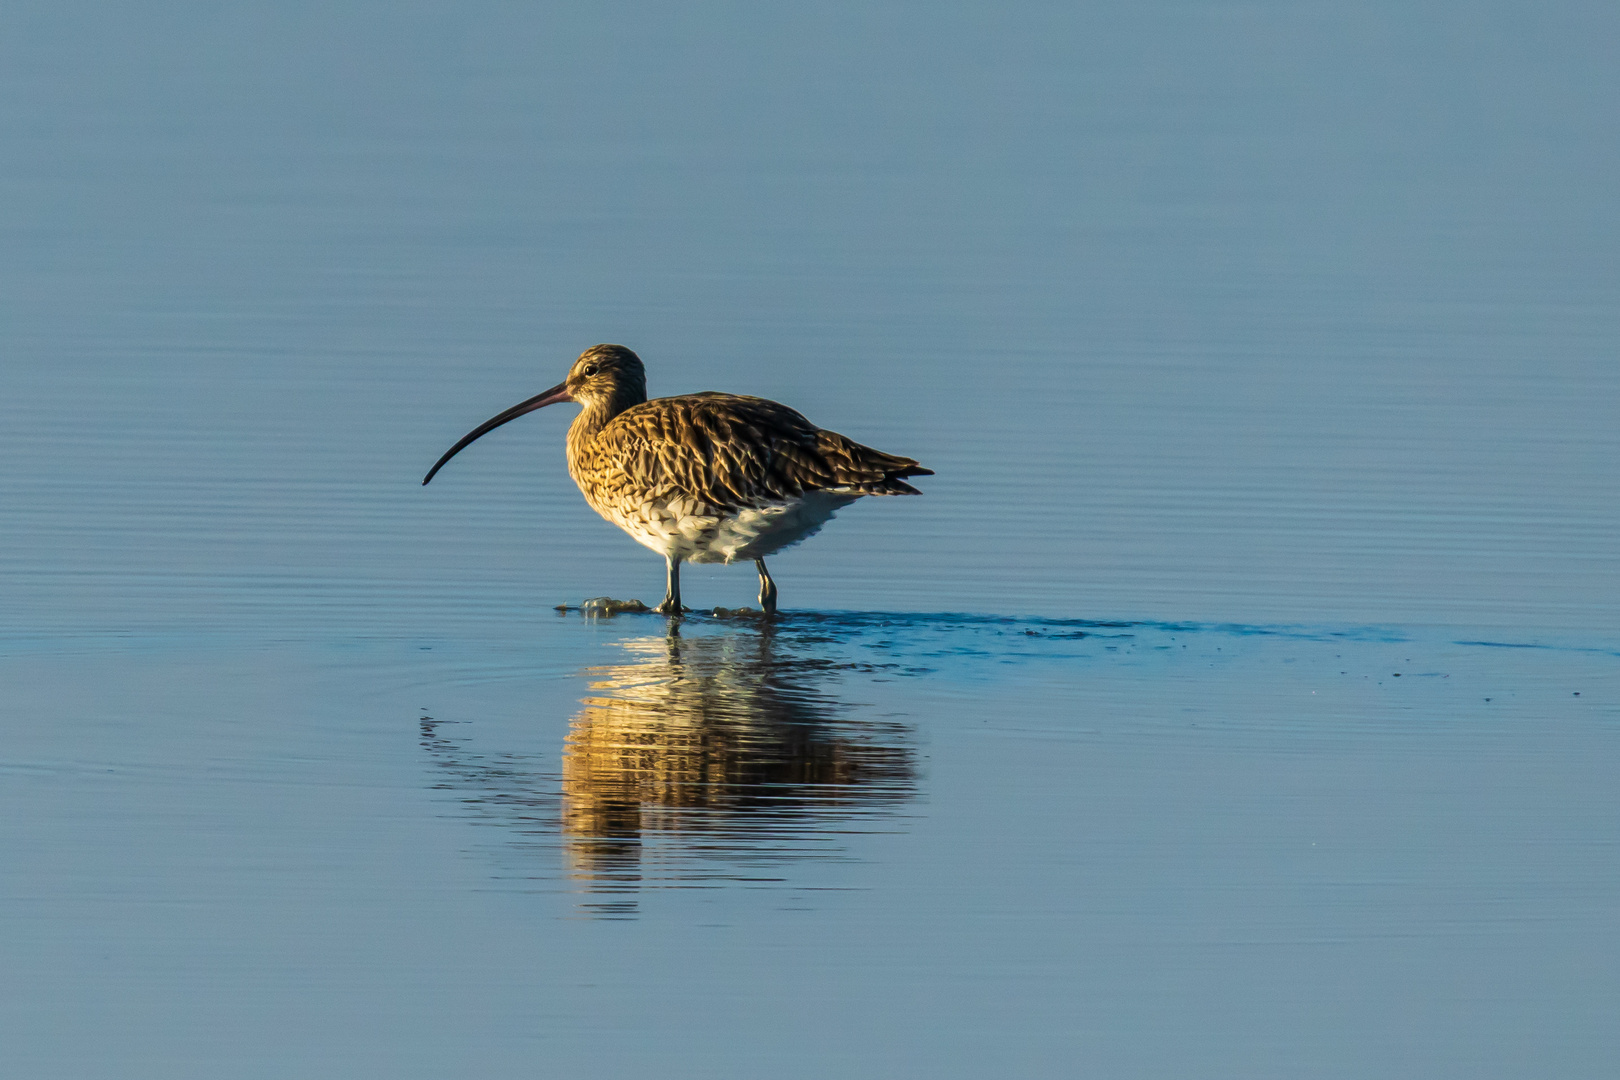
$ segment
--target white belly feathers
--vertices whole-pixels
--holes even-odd
[[[693,563],[725,563],[766,557],[813,535],[841,508],[861,497],[857,494],[816,491],[782,502],[724,513],[692,499],[678,496],[665,502],[646,504],[627,516],[598,507],[603,516],[629,533],[638,542],[662,555]]]

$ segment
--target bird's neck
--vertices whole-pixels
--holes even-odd
[[[617,387],[613,396],[582,402],[583,409],[570,426],[568,437],[570,457],[575,455],[618,415],[627,409],[648,400],[643,386]]]

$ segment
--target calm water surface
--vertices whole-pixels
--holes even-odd
[[[1620,95],[1611,4],[829,7],[787,14],[724,4],[562,9],[359,3],[259,7],[11,5],[0,17],[0,716],[0,1045],[19,1076],[529,1076],[1609,1076],[1620,1053],[1620,799],[1620,364]],[[424,469],[473,424],[548,385],[598,340],[638,349],[655,395],[718,388],[786,400],[819,423],[934,467],[922,499],[867,501],[774,563],[785,619],[559,615],[587,596],[658,598],[663,567],[584,507],[561,462],[567,406],[503,427],[421,488]],[[683,581],[695,606],[751,604],[751,569],[692,567]]]

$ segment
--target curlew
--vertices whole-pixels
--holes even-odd
[[[423,480],[424,486],[455,455],[481,436],[527,413],[554,403],[577,402],[584,407],[567,431],[567,469],[592,509],[667,560],[667,591],[656,612],[681,613],[680,564],[753,561],[760,577],[759,605],[768,616],[777,610],[777,589],[763,559],[816,533],[839,509],[866,495],[920,495],[904,478],[933,474],[913,459],[883,453],[816,425],[788,406],[762,398],[711,392],[647,399],[644,365],[634,352],[620,345],[602,344],[584,351],[561,383],[498,414],[468,433],[445,453]]]

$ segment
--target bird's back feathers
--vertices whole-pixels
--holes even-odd
[[[913,459],[887,454],[816,426],[795,410],[764,398],[711,392],[654,399],[629,407],[570,449],[570,466],[582,484],[634,487],[642,497],[686,496],[723,511],[763,507],[814,492],[855,495],[921,494],[903,478],[933,474]]]

